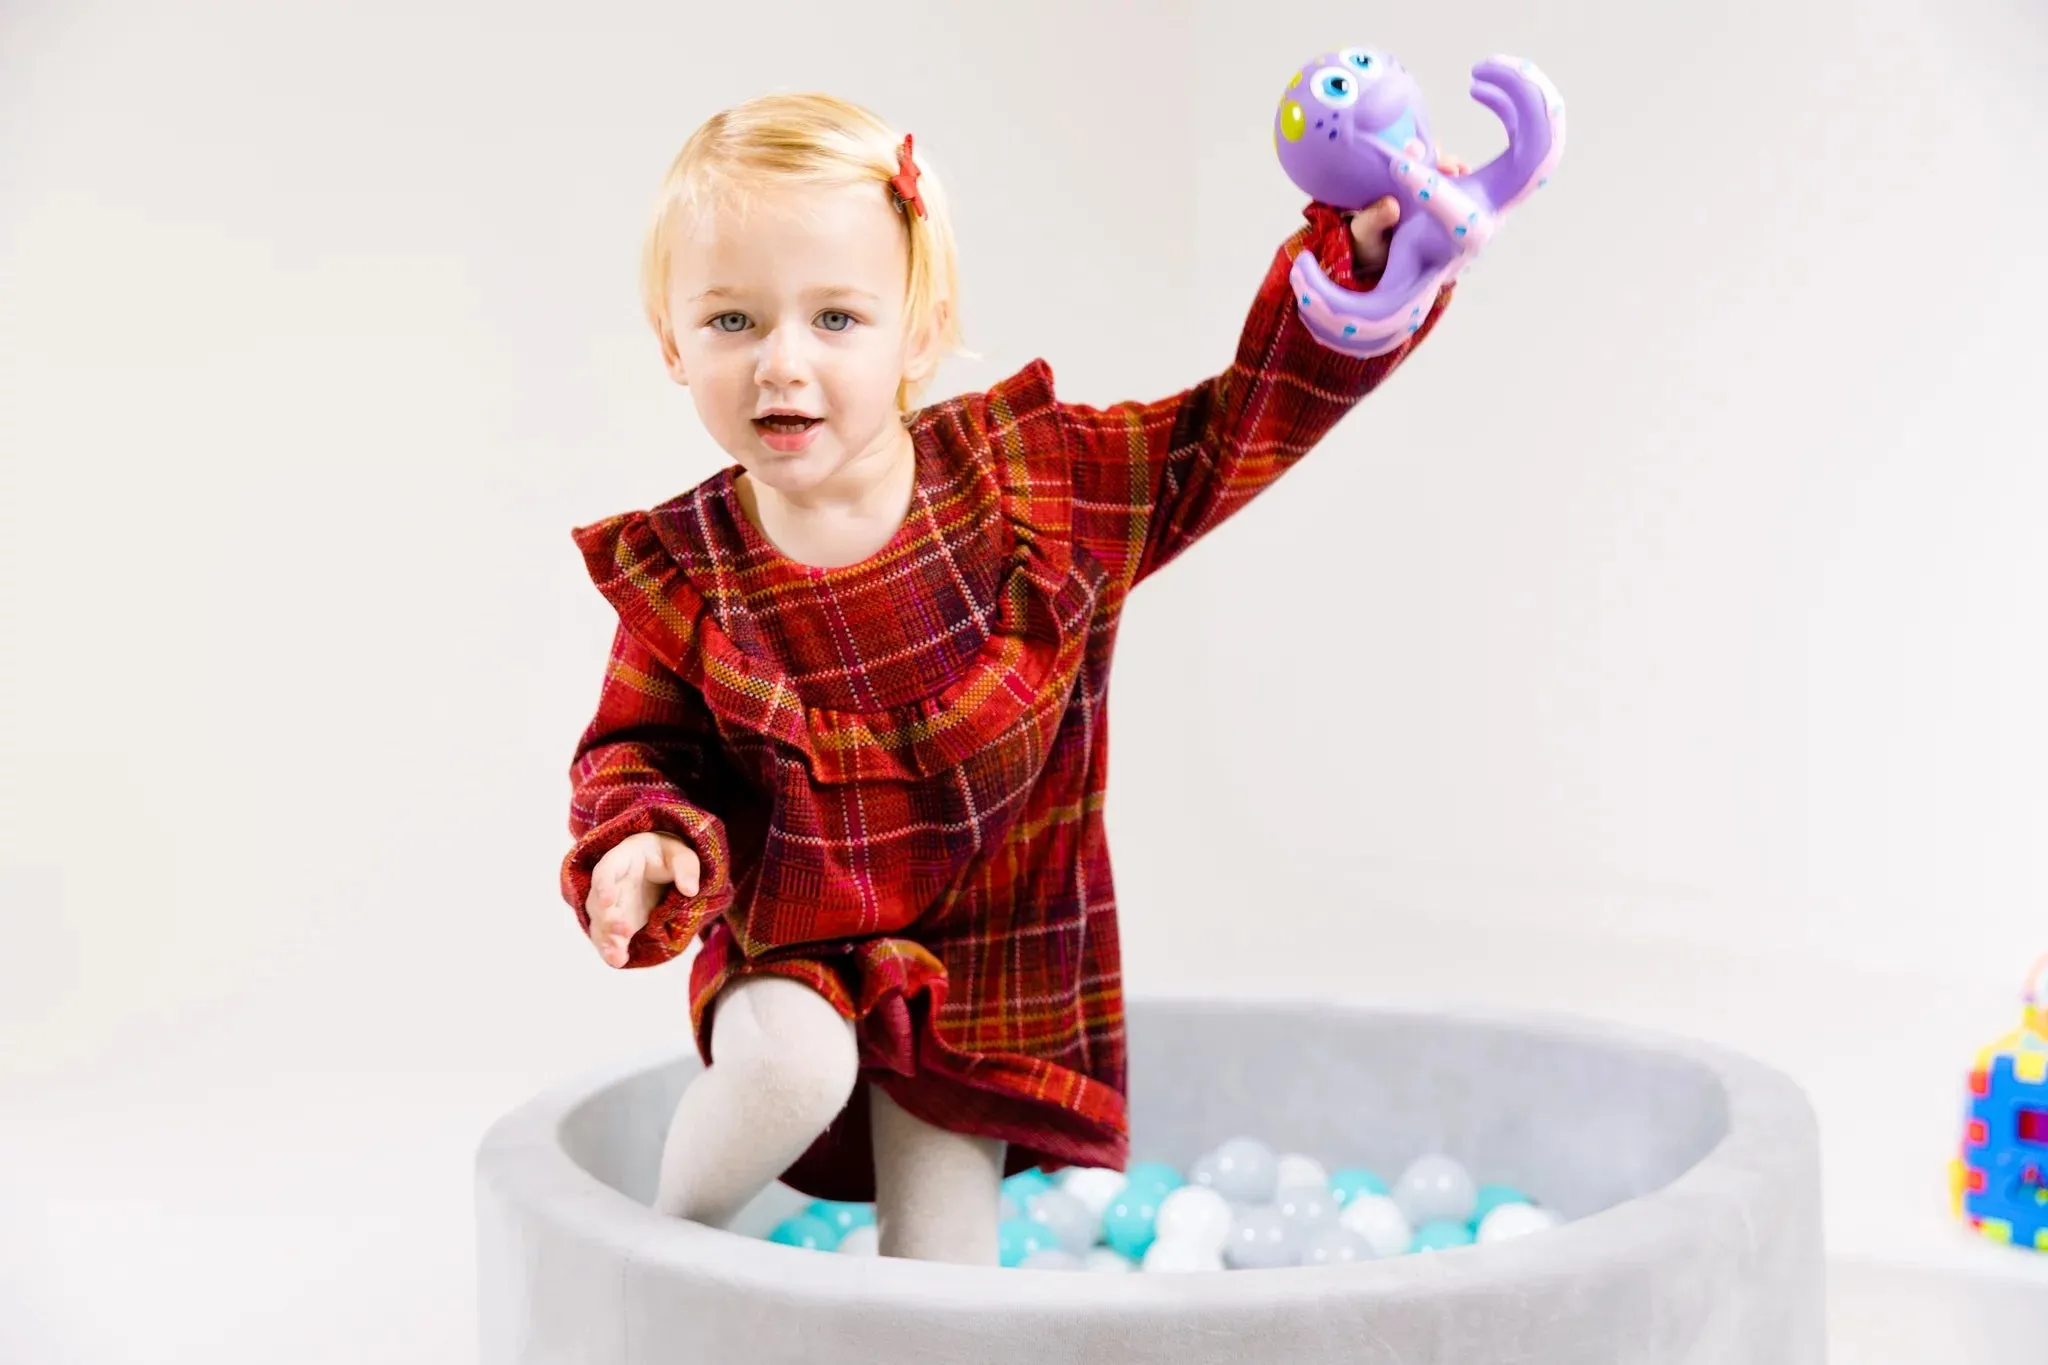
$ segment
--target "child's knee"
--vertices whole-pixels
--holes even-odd
[[[713,1066],[749,1092],[750,1100],[805,1120],[822,1129],[846,1106],[858,1078],[859,1064],[853,1027],[828,1000],[801,982],[779,977],[761,977],[739,982],[721,995],[714,1018],[712,1045]]]

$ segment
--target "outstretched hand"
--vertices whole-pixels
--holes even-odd
[[[1361,279],[1376,278],[1383,272],[1388,259],[1391,234],[1400,219],[1400,201],[1393,196],[1387,196],[1355,212],[1349,220],[1354,244],[1354,273]],[[1468,174],[1471,168],[1459,159],[1440,152],[1437,165],[1440,173],[1453,176]]]

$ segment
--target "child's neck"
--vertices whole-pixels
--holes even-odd
[[[806,567],[829,569],[855,564],[873,556],[891,542],[907,516],[915,485],[916,451],[908,430],[896,424],[890,444],[845,466],[833,479],[799,503],[741,473],[734,475],[734,490],[745,514],[779,552]]]

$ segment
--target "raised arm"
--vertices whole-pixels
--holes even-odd
[[[1099,408],[1061,404],[1074,460],[1077,529],[1126,589],[1141,581],[1226,519],[1284,474],[1356,404],[1382,382],[1432,330],[1449,298],[1444,290],[1400,348],[1373,358],[1348,357],[1318,343],[1299,319],[1288,275],[1296,253],[1309,248],[1334,282],[1352,289],[1370,288],[1357,274],[1353,240],[1344,214],[1314,201],[1303,212],[1309,223],[1279,247],[1250,309],[1232,365],[1223,373],[1164,399]]]

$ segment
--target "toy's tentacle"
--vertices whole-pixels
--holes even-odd
[[[1297,256],[1289,275],[1302,322],[1321,344],[1348,355],[1368,357],[1392,351],[1419,328],[1441,282],[1441,270],[1424,274],[1401,297],[1385,289],[1387,278],[1371,293],[1353,293],[1331,281],[1311,252],[1305,250]]]
[[[1501,55],[1479,64],[1473,70],[1472,96],[1500,117],[1509,134],[1509,146],[1499,157],[1464,178],[1497,214],[1521,202],[1544,182],[1561,157],[1565,136],[1564,104],[1554,85],[1531,62]]]
[[[1411,143],[1407,155],[1395,158],[1391,170],[1395,181],[1407,189],[1418,206],[1441,224],[1455,254],[1462,256],[1476,252],[1492,235],[1495,219],[1488,206],[1474,199],[1467,189],[1473,176],[1449,177],[1440,174],[1425,156],[1425,149],[1418,143]]]

